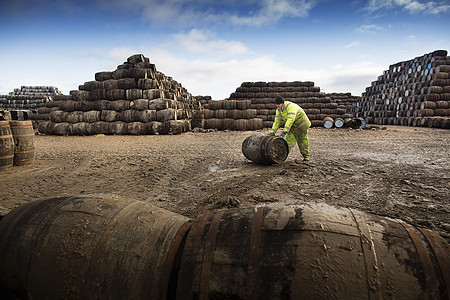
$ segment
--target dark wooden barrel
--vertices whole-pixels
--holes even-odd
[[[35,135],[33,127],[31,120],[20,121],[12,120],[10,123],[11,131],[13,135],[14,143],[14,165],[29,165],[34,162],[35,154]]]
[[[272,136],[264,134],[257,134],[248,137],[243,141],[242,146],[242,151],[245,157],[250,160],[254,162],[259,164],[270,165],[277,163],[281,163],[285,161],[289,153],[289,149],[286,141],[282,138],[276,136]]]
[[[122,121],[119,121],[115,122],[110,122],[109,125],[109,134],[120,135],[128,134],[127,133],[127,123],[121,122]]]
[[[175,290],[171,285],[171,278],[177,253],[183,238],[189,227],[189,219],[156,207],[148,203],[112,195],[89,195],[81,197],[65,197],[31,202],[12,211],[0,220],[0,299],[165,299],[167,292]]]
[[[10,126],[9,121],[3,120],[0,123],[0,170],[13,166],[14,160],[14,141]]]
[[[235,119],[234,126],[235,130],[241,131],[248,130],[249,128],[249,123],[248,119],[237,119],[236,121]]]
[[[176,293],[177,299],[449,299],[449,248],[445,240],[436,233],[422,228],[417,228],[403,222],[353,210],[312,203],[301,205],[277,205],[249,207],[212,212],[197,217],[189,231],[182,253]]]

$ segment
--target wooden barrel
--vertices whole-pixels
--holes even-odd
[[[100,111],[92,110],[90,111],[88,111],[84,112],[83,119],[84,122],[92,123],[100,121]]]
[[[64,111],[60,110],[58,110],[50,112],[50,120],[55,123],[66,122],[66,118],[68,113]]]
[[[330,117],[328,116],[323,119],[323,126],[328,129],[333,127],[334,125],[334,120]]]
[[[245,157],[250,160],[254,162],[259,164],[270,165],[277,163],[281,163],[285,161],[289,153],[289,149],[286,141],[282,138],[276,136],[272,136],[264,134],[257,134],[248,137],[243,141],[242,146],[242,151]]]
[[[145,124],[140,122],[129,122],[131,123],[127,123],[127,128],[126,130],[129,135],[140,135],[145,134]]]
[[[364,128],[366,127],[366,121],[362,118],[356,118],[355,121],[357,124],[360,124],[359,127]]]
[[[102,110],[100,114],[100,119],[101,121],[110,122],[120,121],[121,119],[122,114],[120,112],[113,110]]]
[[[101,195],[77,197],[66,197],[32,202],[12,211],[0,220],[0,298],[5,299],[164,299],[167,293],[174,289],[171,285],[177,251],[184,236],[189,227],[189,219],[159,208],[148,203],[112,195]]]
[[[135,113],[135,117],[136,121],[142,122],[145,123],[157,120],[157,111],[155,110],[144,109],[146,110],[136,111]]]
[[[163,132],[164,126],[162,122],[154,121],[148,123],[144,123],[145,129],[146,134],[157,135],[158,135]]]
[[[343,127],[344,124],[344,120],[341,118],[336,118],[334,122],[334,124],[336,128],[339,128]]]
[[[89,130],[91,128],[89,128],[91,123],[81,122],[77,123],[72,124],[72,134],[82,136],[91,134]]]
[[[34,162],[35,154],[35,134],[33,128],[32,121],[28,120],[23,121],[19,121],[12,120],[10,123],[11,131],[13,135],[14,143],[14,165],[29,165]]]
[[[4,121],[0,121],[0,170],[13,166],[14,160],[14,141],[10,126],[9,121],[2,120]]]
[[[149,106],[149,100],[147,99],[136,99],[130,102],[130,108],[136,110],[147,110]]]
[[[84,112],[80,111],[74,111],[66,114],[66,118],[65,118],[68,123],[76,123],[83,122],[84,118]]]
[[[65,135],[72,135],[73,133],[73,124],[71,123],[64,122],[62,123],[55,123],[52,130],[51,134],[64,136]]]
[[[127,123],[121,122],[122,121],[118,121],[114,122],[110,122],[109,125],[109,134],[120,135],[128,134],[127,133]]]
[[[236,121],[235,119],[234,126],[235,130],[241,131],[248,130],[249,128],[248,121],[249,123],[248,119],[237,119]]]
[[[449,248],[444,239],[430,230],[414,227],[399,220],[394,220],[350,209],[332,207],[324,204],[309,203],[302,205],[276,205],[249,207],[212,212],[197,217],[188,233],[182,253],[176,293],[177,299],[448,299],[449,261]]]
[[[310,120],[311,122],[311,127],[323,127],[324,125],[324,121],[322,120]]]
[[[444,109],[449,108],[449,105],[450,101],[436,101],[435,104],[436,102],[436,107],[434,108],[439,109]]]
[[[258,130],[263,129],[263,120],[259,118],[251,118],[253,119],[249,119],[248,122],[249,130]]]
[[[162,122],[170,120],[177,120],[177,110],[172,108],[167,108],[169,109],[160,110],[156,112],[156,120]]]

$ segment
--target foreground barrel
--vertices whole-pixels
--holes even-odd
[[[32,121],[30,120],[22,121],[18,121],[14,120],[10,121],[10,125],[14,140],[14,165],[29,165],[34,162],[35,154],[35,136],[33,128]]]
[[[0,170],[13,166],[14,158],[14,142],[9,123],[9,121],[0,121]]]
[[[418,229],[402,222],[356,211],[351,209],[342,209],[317,204],[292,206],[275,205],[234,209],[209,213],[196,218],[189,232],[182,254],[177,289],[177,299],[448,299],[449,271],[449,245],[437,234],[425,229]]]
[[[188,228],[188,219],[156,207],[148,203],[114,196],[92,196],[59,198],[29,203],[12,211],[0,220],[0,298],[37,299],[160,299],[173,289],[170,284],[175,259],[180,243]]]
[[[262,134],[257,134],[248,137],[243,141],[242,146],[242,151],[245,157],[250,160],[256,163],[262,164],[269,165],[276,163],[280,163],[284,162],[287,157],[289,153],[289,149],[287,143],[284,139],[279,137]]]

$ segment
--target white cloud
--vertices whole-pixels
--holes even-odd
[[[372,24],[368,24],[370,25],[362,25],[356,29],[357,32],[364,33],[375,33],[380,31],[384,31],[384,27],[378,25]]]
[[[210,95],[216,100],[227,98],[245,81],[312,81],[324,91],[329,92],[350,92],[354,95],[360,95],[370,83],[380,75],[385,68],[370,61],[362,61],[347,65],[336,65],[332,68],[302,69],[294,69],[279,62],[268,56],[257,56],[250,58],[236,58],[220,61],[213,58],[198,58],[193,60],[183,59],[168,50],[159,48],[151,52],[152,61],[156,61],[158,70],[180,82],[192,95]]]
[[[282,18],[297,17],[304,18],[308,16],[309,12],[318,2],[313,0],[312,1],[302,0],[298,1],[288,0],[265,0],[260,2],[261,8],[256,13],[246,16],[232,15],[230,18],[232,25],[239,25],[260,26],[265,24],[276,23]]]
[[[355,41],[351,43],[346,45],[346,46],[343,47],[343,49],[346,49],[354,47],[360,46],[360,41]]]
[[[220,39],[216,39],[212,40],[207,33],[204,32],[197,29],[193,29],[186,34],[176,34],[172,35],[173,39],[185,49],[190,52],[197,53],[201,53],[211,55],[221,55],[230,56],[248,53],[249,49],[245,45],[240,42],[234,41],[228,41]]]
[[[450,6],[447,1],[433,2],[435,1],[425,1],[425,2],[413,0],[370,0],[365,8],[368,12],[373,13],[378,11],[396,9],[400,7],[412,14],[420,13],[436,15],[442,13],[446,13],[450,11]]]
[[[214,0],[169,0],[165,1],[153,0],[130,0],[126,1],[118,0],[98,0],[97,4],[106,10],[120,11],[141,15],[141,19],[154,25],[189,26],[209,25],[262,26],[276,23],[283,18],[305,18],[320,0],[231,0],[218,2]]]

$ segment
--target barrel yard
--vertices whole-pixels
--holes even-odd
[[[360,98],[341,93],[325,94],[312,82],[246,82],[231,93],[229,99],[214,100],[204,96],[193,96],[172,78],[159,72],[141,55],[134,56],[116,70],[96,73],[94,81],[87,81],[69,95],[53,95],[51,101],[42,101],[30,121],[0,121],[2,156],[0,167],[0,281],[3,285],[0,295],[42,298],[82,298],[93,295],[99,298],[151,298],[322,299],[326,298],[351,299],[396,298],[419,299],[447,299],[449,294],[450,189],[450,133],[448,129],[449,59],[443,52],[432,52],[421,57],[393,65],[372,84]],[[309,131],[311,160],[303,163],[294,163],[302,157],[296,145],[288,157],[266,156],[249,146],[250,136],[268,136],[271,117],[275,111],[270,102],[277,92],[308,110],[313,126]],[[37,135],[30,138],[31,122]]]

